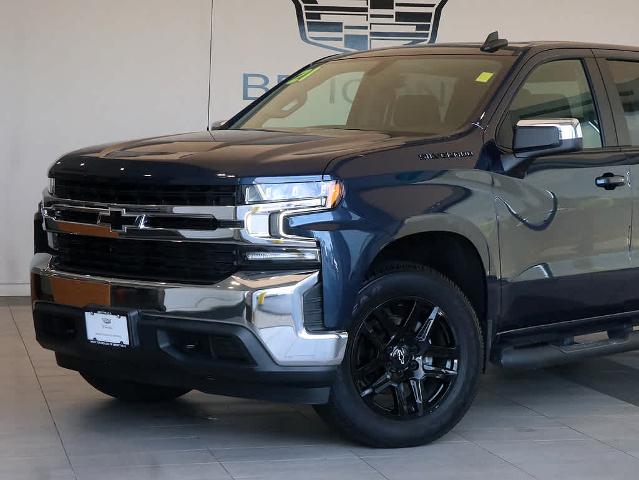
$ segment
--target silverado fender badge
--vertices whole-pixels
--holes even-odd
[[[422,160],[445,159],[454,158],[465,158],[474,156],[474,153],[471,151],[460,151],[458,152],[450,152],[428,153],[423,153],[419,154],[419,159]]]

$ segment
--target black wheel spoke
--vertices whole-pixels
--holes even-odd
[[[376,358],[364,365],[356,369],[355,373],[356,379],[363,379],[376,372],[384,368],[384,363],[378,358]]]
[[[419,308],[419,302],[414,301],[412,306],[404,322],[403,322],[401,330],[402,334],[414,333],[417,326],[417,321],[418,323],[420,309]]]
[[[439,367],[435,367],[426,365],[422,367],[424,371],[424,376],[428,378],[434,378],[442,380],[450,380],[457,375],[457,371],[450,369]]]
[[[411,388],[415,402],[417,416],[423,416],[424,412],[423,398],[422,385],[420,379],[411,379],[410,382]]]
[[[364,323],[362,332],[367,339],[372,343],[375,348],[377,348],[378,352],[382,350],[385,346],[380,339],[379,334],[374,331],[372,327],[369,323]]]
[[[380,393],[382,392],[392,385],[392,382],[389,374],[385,373],[380,377],[374,383],[367,388],[361,392],[361,397],[365,397],[370,395],[374,393]]]
[[[429,345],[425,350],[425,355],[430,357],[451,360],[458,359],[459,355],[459,349],[456,347],[446,347]]]
[[[427,342],[430,336],[431,331],[434,324],[441,311],[439,307],[435,306],[432,310],[425,322],[420,327],[416,334],[416,340],[420,343]]]
[[[380,325],[385,331],[389,337],[393,337],[397,333],[398,325],[394,322],[392,313],[388,309],[384,308],[377,308],[373,313],[373,317],[378,321]]]
[[[409,414],[408,402],[405,393],[403,384],[394,385],[394,394],[396,402],[396,406],[399,414],[402,416]]]

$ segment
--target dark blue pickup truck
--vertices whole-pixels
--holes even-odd
[[[92,147],[62,156],[49,170],[50,183],[35,219],[35,255],[30,269],[36,335],[43,347],[56,351],[58,365],[79,371],[88,382],[106,394],[128,401],[168,401],[194,389],[212,393],[313,404],[322,417],[360,443],[386,447],[417,445],[436,439],[451,429],[471,406],[482,370],[491,362],[507,367],[543,366],[639,348],[638,242],[639,112],[639,48],[549,42],[510,44],[493,33],[485,43],[403,47],[332,56],[306,66],[231,119],[206,131]],[[589,340],[589,333],[606,332],[602,340]]]

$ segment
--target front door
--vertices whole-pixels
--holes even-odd
[[[615,135],[604,135],[602,117],[608,119],[611,114],[606,100],[593,94],[593,78],[599,71],[587,69],[587,65],[596,65],[592,59],[574,57],[538,61],[530,70],[511,102],[496,135],[496,141],[506,154],[512,148],[513,128],[519,119],[552,118],[576,118],[581,122],[584,138],[584,151],[535,159],[520,178],[512,175],[495,175],[495,191],[499,230],[502,283],[502,320],[500,331],[619,313],[624,310],[623,288],[630,267],[629,250],[632,203],[629,168],[626,156],[617,148]]]

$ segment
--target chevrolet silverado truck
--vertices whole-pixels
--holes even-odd
[[[227,121],[205,131],[93,147],[69,153],[53,163],[49,183],[35,219],[35,254],[31,266],[33,316],[38,342],[55,353],[58,365],[75,371],[103,393],[126,401],[169,401],[194,389],[216,394],[312,404],[321,417],[356,441],[383,448],[425,444],[445,434],[461,419],[473,401],[481,374],[490,362],[506,367],[540,367],[639,348],[639,299],[636,282],[639,277],[639,153],[639,48],[560,42],[511,43],[493,34],[483,43],[400,47],[332,56],[306,66]]]

